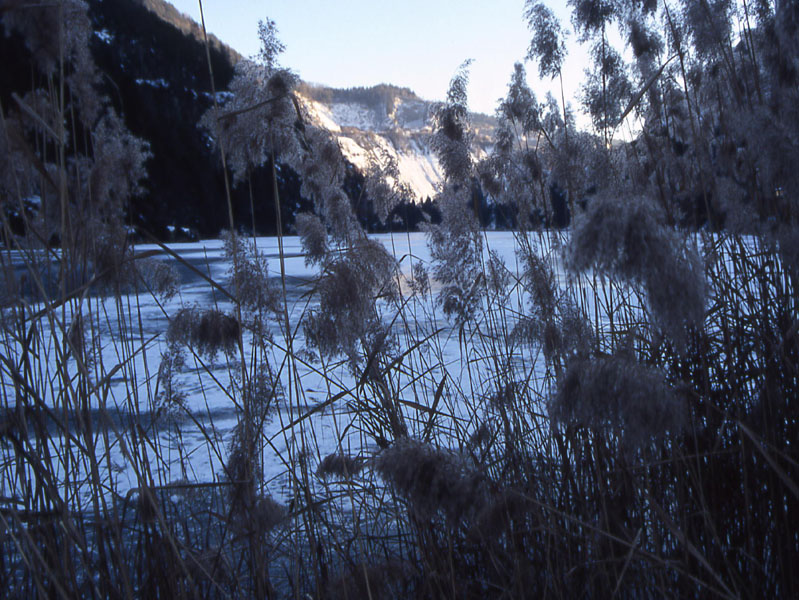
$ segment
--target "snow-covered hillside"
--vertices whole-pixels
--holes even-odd
[[[365,89],[339,90],[304,84],[297,94],[313,123],[329,131],[337,137],[345,157],[365,174],[373,161],[381,161],[383,156],[391,156],[396,160],[402,182],[408,184],[419,201],[434,196],[437,184],[442,180],[442,171],[430,147],[429,139],[432,132],[430,120],[432,103],[419,98],[410,90],[383,85]],[[491,118],[480,115],[481,126],[475,133],[473,153],[475,159],[483,158],[489,147],[493,128]]]

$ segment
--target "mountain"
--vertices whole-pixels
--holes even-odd
[[[409,185],[417,201],[432,198],[443,174],[427,140],[432,132],[430,119],[433,103],[422,99],[409,89],[386,84],[365,88],[339,89],[302,82],[299,87],[298,94],[314,125],[330,131],[338,140],[345,158],[363,174],[368,170],[371,160],[386,152],[396,160],[402,181]],[[202,30],[198,24],[163,0],[133,0],[188,35],[202,42]],[[478,159],[483,157],[491,146],[496,119],[490,116],[475,113],[471,115],[474,135],[474,157]],[[233,65],[244,57],[209,33],[209,41],[213,49],[224,54]]]
[[[298,93],[313,123],[329,131],[337,138],[345,158],[364,173],[369,169],[370,162],[386,154],[396,161],[401,181],[409,186],[418,201],[433,197],[443,175],[437,160],[430,147],[429,138],[432,133],[431,122],[433,103],[422,99],[409,89],[383,84],[368,88],[337,89],[304,83],[299,86]],[[492,144],[493,133],[496,123],[494,118],[473,113],[472,120],[474,137],[473,156],[477,159],[483,158]]]
[[[142,196],[132,198],[126,210],[129,224],[160,239],[215,236],[228,225],[228,204],[225,181],[219,154],[207,132],[197,125],[201,117],[213,104],[213,88],[219,101],[225,99],[240,54],[209,34],[209,52],[215,81],[212,88],[202,30],[194,21],[163,0],[86,0],[92,25],[91,53],[102,75],[102,91],[133,134],[148,142],[151,156],[146,165],[148,175]],[[411,90],[389,85],[341,90],[301,83],[297,94],[312,124],[328,129],[338,140],[348,164],[344,187],[361,221],[371,230],[414,227],[423,219],[435,219],[437,212],[430,201],[442,173],[429,147],[431,103],[416,96]],[[252,170],[248,182],[230,190],[235,226],[263,234],[276,233],[275,206],[271,164]],[[401,179],[409,185],[416,200],[397,207],[387,223],[380,223],[364,190],[364,175],[371,159],[385,153],[396,159]],[[0,108],[14,106],[13,93],[23,94],[35,85],[30,53],[20,35],[4,33],[0,10],[0,54],[4,59],[4,68],[0,70]],[[277,183],[284,231],[292,232],[295,214],[312,209],[312,203],[300,195],[300,177],[285,165],[277,165]],[[482,156],[489,144],[492,118],[475,115],[475,157]]]
[[[338,140],[344,156],[362,175],[368,171],[371,161],[386,153],[396,161],[402,182],[408,184],[417,202],[432,198],[443,174],[430,148],[432,102],[419,98],[411,89],[385,84],[365,88],[338,89],[302,82],[298,89],[298,95],[313,124],[331,132]],[[202,30],[191,18],[179,12],[170,4],[162,0],[131,0],[150,11],[188,36],[202,42]],[[478,159],[484,157],[491,144],[496,121],[494,117],[474,113],[471,115],[474,135],[474,158]],[[211,48],[224,55],[232,65],[244,57],[209,33]]]

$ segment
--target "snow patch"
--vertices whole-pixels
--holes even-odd
[[[351,127],[367,131],[384,131],[390,128],[390,122],[386,117],[378,114],[374,111],[360,104],[342,103],[332,104],[331,111],[333,120],[341,127]]]
[[[107,44],[111,44],[114,40],[114,36],[109,30],[105,29],[96,30],[92,33],[103,42]]]
[[[202,95],[206,98],[210,100],[216,99],[216,103],[223,104],[227,101],[233,98],[235,94],[229,91],[217,91],[215,97],[212,93],[208,92],[202,92]],[[194,92],[195,96],[196,98],[196,92]]]
[[[140,79],[135,79],[136,85],[146,85],[151,87],[165,89],[169,87],[169,82],[163,78],[155,79]]]
[[[305,108],[310,118],[319,126],[333,133],[341,133],[341,128],[335,120],[330,110],[324,105],[320,103],[306,100],[301,97]]]
[[[430,151],[426,150],[415,154],[400,153],[398,157],[398,166],[401,177],[417,195],[419,200],[434,197],[438,184],[443,180],[443,174],[436,158]]]

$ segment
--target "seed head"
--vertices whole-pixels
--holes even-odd
[[[240,332],[239,323],[235,318],[215,309],[201,311],[195,307],[181,309],[172,319],[166,334],[166,338],[169,343],[181,343],[194,346],[198,353],[213,358],[220,349],[229,356],[234,353]]]
[[[570,361],[554,395],[549,402],[549,415],[554,421],[601,429],[607,429],[618,435],[623,447],[630,451],[646,446],[654,440],[662,439],[668,432],[675,433],[681,431],[685,408],[660,371],[640,363],[630,356],[620,354],[590,358],[577,356]]]
[[[407,500],[412,511],[423,518],[432,518],[441,512],[455,525],[479,509],[485,493],[483,478],[461,455],[434,448],[428,444],[409,438],[400,438],[391,446],[381,451],[375,460],[375,469],[392,487],[396,492]]]
[[[260,313],[264,311],[279,314],[282,308],[278,286],[276,282],[269,277],[268,258],[251,243],[227,231],[223,236],[224,242],[225,256],[232,262],[229,270],[230,286],[235,293],[243,308],[253,313]]]
[[[299,213],[295,221],[297,232],[300,237],[303,249],[305,253],[305,265],[321,263],[328,252],[327,233],[324,225],[321,220],[317,215],[310,213]]]
[[[317,469],[317,475],[326,478],[331,476],[343,479],[349,479],[359,474],[362,468],[362,463],[359,458],[339,453],[332,453],[325,457],[320,463]]]
[[[645,290],[654,321],[678,348],[685,346],[687,325],[700,325],[704,317],[706,285],[703,265],[694,246],[680,239],[678,235],[664,226],[662,215],[653,202],[640,198],[614,198],[605,196],[594,199],[586,211],[576,219],[566,261],[574,272],[582,272],[592,268],[642,286]]]

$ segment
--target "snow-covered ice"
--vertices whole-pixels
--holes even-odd
[[[95,384],[113,372],[103,404],[87,407],[104,424],[113,423],[110,439],[104,437],[103,427],[96,428],[99,467],[110,489],[123,494],[137,486],[147,468],[164,484],[177,480],[208,482],[221,477],[229,445],[241,412],[241,402],[235,391],[240,365],[221,354],[211,361],[189,353],[176,379],[185,398],[185,407],[164,417],[154,399],[162,354],[168,350],[165,334],[170,319],[183,307],[196,306],[231,312],[234,306],[219,292],[185,266],[177,265],[182,279],[178,295],[162,304],[143,294],[121,297],[86,297],[83,312],[92,312],[95,342],[102,350],[102,364],[91,365]],[[274,497],[289,495],[286,461],[304,459],[315,465],[332,452],[369,455],[376,447],[363,433],[362,415],[355,409],[365,398],[346,362],[322,363],[306,360],[304,331],[295,324],[302,314],[315,307],[316,298],[311,292],[317,269],[306,265],[298,237],[282,238],[287,309],[294,333],[290,343],[300,360],[286,362],[287,339],[279,321],[272,324],[269,360],[285,391],[270,411],[263,426],[264,454],[264,479]],[[487,376],[470,370],[479,341],[475,340],[465,356],[460,330],[429,301],[403,311],[404,324],[394,321],[393,330],[402,349],[424,339],[428,341],[406,360],[418,360],[411,370],[425,375],[412,382],[398,369],[394,380],[399,402],[413,424],[429,419],[436,385],[446,375],[456,393],[444,399],[440,412],[455,420],[470,416],[458,397],[467,397],[470,378]],[[214,280],[227,285],[230,265],[225,257],[222,240],[170,244],[170,248],[184,260]],[[430,266],[431,258],[424,233],[374,235],[396,258],[403,276],[409,278],[414,261]],[[487,248],[497,253],[515,276],[519,274],[513,233],[487,232],[485,238]],[[270,277],[281,278],[281,264],[277,238],[257,238],[254,244],[269,260]],[[142,464],[126,446],[124,431],[136,430],[148,440],[144,446],[151,464]],[[44,336],[51,373],[65,332],[55,330]],[[54,385],[41,391],[48,408],[61,411],[59,389]],[[4,377],[2,402],[6,411],[15,407],[13,383]],[[514,295],[507,308],[519,315],[523,310],[524,297]],[[16,365],[23,350],[20,345],[6,337],[5,348],[15,348],[19,355],[8,358]],[[126,363],[120,347],[143,348]],[[13,483],[2,477],[0,493],[13,496]],[[136,253],[162,252],[158,245],[139,245]],[[57,463],[56,472],[63,478],[75,465]],[[398,312],[386,305],[383,320],[395,320]],[[252,335],[246,335],[245,346],[253,345]],[[519,358],[535,364],[536,357]],[[159,260],[175,261],[162,253]],[[469,426],[465,421],[452,426]]]

